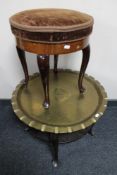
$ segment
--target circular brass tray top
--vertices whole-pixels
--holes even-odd
[[[59,133],[69,133],[81,130],[86,128],[97,122],[97,121],[103,114],[106,108],[107,104],[107,95],[104,89],[99,82],[92,77],[85,74],[84,81],[84,85],[86,89],[85,94],[80,94],[77,86],[78,72],[74,72],[69,70],[60,70],[56,76],[51,70],[50,73],[50,94],[51,104],[49,109],[44,109],[42,105],[43,99],[43,90],[41,82],[40,74],[35,74],[32,76],[30,76],[30,80],[27,87],[23,84],[23,81],[18,85],[13,93],[12,99],[12,103],[13,109],[19,119],[26,124],[31,127],[44,132]]]

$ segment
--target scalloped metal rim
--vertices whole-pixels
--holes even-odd
[[[85,73],[85,78],[91,81],[95,81],[95,84],[99,89],[103,98],[103,100],[97,112],[93,115],[91,119],[88,120],[81,124],[77,124],[72,126],[65,127],[55,126],[46,125],[42,123],[36,122],[27,117],[19,107],[17,101],[17,95],[19,90],[23,85],[23,80],[17,85],[15,91],[13,92],[11,102],[12,100],[12,106],[15,113],[19,119],[27,125],[31,127],[41,131],[44,132],[49,132],[58,134],[59,133],[70,133],[84,129],[90,126],[98,121],[98,120],[103,114],[107,106],[107,93],[105,91],[104,87],[96,80],[91,76],[89,76],[86,74]],[[65,71],[73,73],[78,73],[78,71],[73,71],[69,70],[59,69],[59,71]],[[36,73],[31,76],[29,81],[39,75],[40,74]]]

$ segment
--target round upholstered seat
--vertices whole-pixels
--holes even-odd
[[[24,38],[22,39],[33,41],[47,43],[64,43],[70,41],[74,41],[82,39],[88,36],[92,31],[93,22],[93,18],[90,16],[86,14],[77,11],[64,9],[36,9],[34,10],[28,10],[18,13],[14,15],[10,18],[10,22],[13,34],[17,37],[20,38]]]

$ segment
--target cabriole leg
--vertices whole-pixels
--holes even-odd
[[[83,57],[80,71],[79,75],[78,84],[79,89],[80,93],[84,93],[85,89],[83,86],[83,80],[86,69],[89,61],[90,53],[90,46],[89,45],[82,50],[83,54]]]
[[[50,103],[49,96],[49,56],[47,55],[38,55],[37,57],[37,61],[40,72],[42,82],[44,91],[44,97],[45,95],[44,100],[43,104],[44,108],[49,108]]]
[[[59,71],[57,69],[58,59],[58,55],[54,55],[54,72],[55,74]]]
[[[25,76],[25,80],[26,86],[28,84],[29,78],[28,70],[26,61],[25,52],[25,51],[21,49],[16,46],[17,51],[20,61],[22,65]]]
[[[59,135],[57,134],[50,134],[50,143],[52,147],[51,151],[52,149],[53,161],[52,162],[54,167],[57,167],[58,165],[58,149],[59,139]]]

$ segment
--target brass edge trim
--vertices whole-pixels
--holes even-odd
[[[20,112],[20,109],[15,109],[14,111],[15,113]]]
[[[55,134],[58,134],[59,132],[59,128],[57,127],[54,128]]]
[[[19,118],[21,121],[25,118],[27,117],[25,116],[23,116]]]
[[[46,125],[41,125],[41,131],[44,132],[46,128]]]
[[[30,128],[31,127],[34,125],[35,121],[30,121],[29,124]]]
[[[92,122],[95,123],[98,121],[94,118],[92,118]]]
[[[68,131],[68,133],[72,133],[72,128],[71,127],[67,127]]]
[[[14,102],[11,102],[12,106],[16,105],[18,103]]]
[[[84,129],[86,128],[84,124],[81,124],[81,128]]]
[[[95,118],[99,118],[100,114],[98,112],[96,115],[95,113]]]
[[[104,87],[96,80],[95,79],[95,78],[89,75],[85,74],[85,78],[87,79],[87,78],[92,81],[93,79],[95,82],[95,83],[98,87],[102,93],[103,97],[104,100],[103,100],[102,104],[97,112],[97,114],[99,114],[98,118],[97,116],[96,118],[94,115],[92,119],[91,117],[90,124],[86,121],[85,123],[76,125],[75,128],[69,127],[71,126],[64,128],[62,126],[60,131],[59,127],[55,127],[55,130],[50,129],[52,130],[50,131],[46,125],[35,126],[34,121],[31,120],[30,122],[25,121],[26,124],[29,125],[29,126],[42,131],[42,132],[46,131],[47,132],[63,133],[72,132],[80,130],[81,128],[84,129],[89,126],[93,123],[96,123],[98,119],[102,116],[107,106],[107,102],[108,98],[107,97],[107,93],[105,91]],[[23,86],[22,81],[20,81],[20,82],[16,88],[13,92],[11,101],[13,109],[16,114],[20,120],[23,120],[28,117],[24,115],[23,116],[23,112],[19,109],[18,103],[17,105],[17,100],[16,96],[20,87]],[[79,71],[73,71],[69,69],[59,69],[60,72],[66,71],[67,72],[75,73],[79,73]],[[31,75],[29,80],[30,80],[40,75],[38,74],[40,73],[33,73],[35,74]],[[30,120],[29,117],[28,120]],[[65,132],[62,131],[64,130]],[[52,72],[52,69],[51,70]]]

